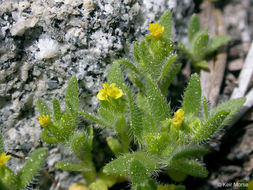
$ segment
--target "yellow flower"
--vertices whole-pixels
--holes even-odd
[[[106,82],[102,85],[103,87],[103,89],[100,89],[98,95],[97,93],[97,98],[100,100],[105,100],[109,101],[109,97],[114,98],[112,99],[117,99],[121,97],[122,95],[123,97],[123,91],[121,89],[117,88],[115,83],[110,84],[110,85]]]
[[[178,109],[174,114],[174,118],[172,119],[172,123],[174,126],[179,128],[181,126],[184,119],[184,113],[183,109]]]
[[[0,167],[5,165],[5,163],[12,157],[10,155],[6,155],[6,153],[2,153],[0,156]]]
[[[86,186],[82,184],[75,183],[71,185],[68,190],[88,190],[87,186]]]
[[[164,31],[164,27],[158,24],[160,23],[156,22],[155,24],[149,24],[149,26],[148,30],[152,31],[151,32],[151,35],[156,38],[159,38],[163,35]]]
[[[39,122],[41,126],[45,127],[51,122],[50,117],[49,115],[42,115],[37,118],[39,118]]]

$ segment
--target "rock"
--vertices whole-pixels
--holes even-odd
[[[243,59],[239,59],[241,58],[237,59],[236,59],[232,61],[228,64],[228,67],[229,71],[236,71],[241,70],[242,67],[244,63]]]

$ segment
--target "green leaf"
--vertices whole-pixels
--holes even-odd
[[[106,140],[108,145],[115,156],[118,156],[122,154],[123,152],[123,148],[120,142],[116,139],[112,137],[107,137]]]
[[[211,110],[211,114],[209,115],[213,116],[220,112],[220,111],[224,111],[229,112],[229,115],[223,123],[224,124],[226,124],[227,121],[231,119],[234,114],[239,111],[239,110],[243,105],[245,103],[246,99],[247,98],[243,97],[241,98],[233,99],[228,101],[224,103],[219,105]]]
[[[195,61],[196,62],[197,62],[203,59],[205,55],[207,44],[208,46],[209,36],[207,33],[201,33],[200,35],[196,36],[196,39],[194,39],[193,44],[193,53]]]
[[[2,133],[0,131],[0,153],[1,155],[4,151],[4,147],[3,142]]]
[[[207,177],[208,173],[207,169],[201,164],[198,162],[193,160],[185,159],[177,159],[172,161],[170,167],[176,170],[195,177],[203,178]]]
[[[54,133],[52,133],[53,131],[52,132],[53,125],[52,127],[50,132],[57,138],[64,140],[64,141],[69,139],[73,133],[75,129],[77,121],[75,120],[77,119],[72,117],[74,116],[67,112],[64,112],[61,117],[59,124],[59,126],[55,126],[56,129]],[[49,126],[50,128],[50,125]]]
[[[6,186],[7,185],[3,183],[1,179],[0,180],[0,189],[3,190],[12,190],[10,188]]]
[[[60,104],[58,100],[54,98],[53,101],[53,107],[54,117],[55,121],[59,121],[61,118],[61,111]]]
[[[203,107],[205,118],[208,119],[209,115],[209,107],[206,97],[203,97]]]
[[[10,168],[4,165],[5,166],[1,166],[0,169],[0,178],[5,185],[8,186],[16,186],[15,181],[16,183],[14,174]],[[17,188],[12,188],[15,189]]]
[[[207,70],[208,68],[208,63],[204,60],[205,61],[201,61],[194,63],[194,67],[196,68],[205,69]]]
[[[122,89],[122,72],[120,66],[121,65],[117,62],[119,61],[115,62],[111,65],[108,76],[108,83],[110,84],[115,83],[118,88]]]
[[[217,130],[223,127],[223,122],[225,119],[229,114],[229,112],[224,111],[220,111],[222,112],[219,112],[214,116],[207,121],[204,125],[200,127],[200,129],[195,132],[195,134],[192,139],[196,142],[201,142],[205,140],[207,140],[213,136]]]
[[[180,70],[182,65],[177,63],[172,63],[177,59],[177,55],[176,54],[172,54],[169,58],[165,65],[163,66],[161,74],[158,80],[158,84],[160,89],[163,94],[164,95],[165,95],[172,81],[176,75]]]
[[[208,55],[212,53],[220,47],[226,44],[230,41],[231,41],[231,37],[227,35],[218,35],[220,36],[216,36],[212,38],[211,38],[208,44],[206,51],[206,55]]]
[[[108,188],[106,184],[103,180],[99,179],[97,180],[91,184],[90,183],[89,189],[94,190],[108,190]]]
[[[136,160],[133,160],[130,166],[130,174],[132,185],[132,189],[145,190],[156,190],[156,185],[154,181],[148,177],[146,168],[142,165],[140,161]]]
[[[193,74],[191,77],[191,78],[186,89],[183,100],[183,109],[186,115],[189,114],[191,114],[195,116],[199,116],[198,115],[200,109],[201,103],[201,88],[199,76],[197,74]]]
[[[42,137],[42,141],[48,144],[58,144],[56,143],[60,142],[60,140],[53,136],[49,136],[47,133],[49,132],[47,132],[48,130],[47,129],[43,129],[41,139]]]
[[[55,164],[55,168],[62,169],[60,170],[74,171],[78,171],[80,172],[85,171],[89,171],[89,169],[84,166],[84,164],[75,163],[68,161],[60,161]]]
[[[209,152],[207,148],[198,146],[193,146],[189,145],[191,146],[180,147],[176,147],[172,154],[173,154],[172,160],[173,159],[190,158],[192,158],[202,156],[208,153]]]
[[[70,112],[74,117],[76,117],[78,112],[79,106],[79,100],[78,96],[79,92],[77,91],[79,91],[77,78],[74,76],[72,76],[72,77],[68,83],[68,85],[66,89],[65,99],[66,105],[67,105]]]
[[[136,74],[141,75],[142,75],[138,68],[131,62],[130,62],[126,60],[120,59],[122,60],[118,60],[117,62],[122,65],[125,65],[127,67]]]
[[[139,61],[140,63],[140,54],[139,56],[140,53],[139,46],[138,42],[135,42],[134,45],[134,57],[138,63]]]
[[[77,158],[83,161],[85,161],[87,159],[91,160],[91,153],[92,147],[88,145],[88,143],[86,141],[86,134],[84,133],[80,133],[82,134],[79,134],[75,137],[74,138],[71,145],[72,152],[77,156]]]
[[[136,160],[141,162],[148,172],[156,170],[159,166],[158,163],[158,159],[152,156],[147,153],[143,152],[134,152],[136,153],[128,154],[121,156],[107,164],[104,168],[103,170],[106,174],[117,175],[129,175],[130,173],[130,169],[131,161]]]
[[[36,101],[36,104],[38,111],[40,115],[47,115],[51,116],[51,112],[49,108],[45,102],[39,99]]]
[[[91,121],[92,121],[98,124],[98,125],[110,128],[114,127],[110,125],[106,122],[100,118],[97,117],[90,113],[80,112],[78,113],[83,116]]]
[[[179,42],[178,47],[186,56],[188,56],[189,59],[193,61],[194,61],[194,57],[192,53],[191,54],[190,50],[189,50],[185,47],[186,46],[181,43],[180,44]]]
[[[197,33],[200,31],[200,22],[198,16],[195,14],[193,14],[190,20],[190,23],[188,33],[188,38],[190,42],[191,42],[196,34]]]
[[[18,190],[20,190],[26,187],[31,181],[38,171],[39,171],[47,157],[48,151],[48,149],[46,148],[40,148],[36,150],[35,151],[29,158],[26,162],[24,166],[18,173],[16,177],[17,182]]]
[[[130,130],[138,141],[141,142],[142,140],[143,123],[142,122],[143,112],[139,108],[134,101],[130,91],[125,85],[124,87],[128,100],[129,104],[130,116],[131,116],[130,125],[131,126]]]
[[[172,18],[171,13],[168,9],[167,12],[166,10],[160,18],[159,22],[163,27],[164,25],[165,30],[163,36],[164,37],[167,39],[170,39],[171,35],[172,22]]]
[[[138,76],[137,76],[132,73],[128,73],[128,76],[133,83],[142,91],[144,91],[144,86],[142,82]]]
[[[157,86],[153,80],[149,75],[146,79],[146,94],[148,101],[150,109],[150,111],[156,124],[159,125],[161,121],[162,121],[169,117],[170,113],[170,110],[165,100],[165,99],[160,90]]]

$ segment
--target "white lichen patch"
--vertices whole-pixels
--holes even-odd
[[[35,54],[36,59],[40,60],[45,59],[49,59],[55,57],[59,54],[59,45],[57,41],[50,38],[42,38],[38,41],[37,45],[39,49],[39,51]]]

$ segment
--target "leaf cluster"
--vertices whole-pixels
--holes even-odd
[[[34,177],[38,172],[42,166],[47,157],[48,149],[46,148],[39,148],[33,152],[31,156],[27,159],[22,169],[16,174],[14,174],[12,170],[7,166],[0,166],[0,189],[3,190],[21,190],[28,186]],[[2,136],[0,133],[0,154],[4,153],[4,148],[2,140]]]
[[[100,101],[100,107],[96,113],[90,113],[79,110],[78,89],[78,83],[75,77],[71,78],[66,89],[65,102],[66,107],[63,111],[58,100],[53,99],[53,107],[52,111],[43,100],[38,100],[36,104],[40,115],[50,115],[51,123],[43,129],[42,140],[49,144],[63,143],[69,146],[79,162],[67,161],[60,161],[54,167],[65,170],[82,172],[91,190],[106,190],[115,184],[124,180],[130,179],[133,190],[182,189],[185,187],[172,185],[167,186],[161,185],[152,178],[153,173],[160,171],[166,173],[176,182],[183,181],[188,175],[205,178],[209,173],[201,161],[202,156],[208,153],[207,142],[221,130],[245,102],[244,98],[232,100],[218,106],[211,111],[206,100],[201,94],[200,80],[198,74],[193,74],[185,90],[181,107],[183,111],[182,123],[178,126],[174,125],[172,109],[166,98],[166,94],[171,83],[181,68],[182,64],[178,63],[174,44],[171,40],[171,30],[172,20],[170,11],[166,11],[160,19],[159,24],[165,28],[162,36],[158,38],[148,34],[140,43],[134,43],[134,63],[125,59],[115,61],[111,66],[107,80],[109,84],[114,84],[125,93],[121,98],[112,98]],[[210,40],[206,31],[200,31],[199,21],[196,15],[192,17],[188,36],[192,47],[188,50],[181,44],[181,49],[188,54],[195,67],[199,67],[206,56],[228,41],[227,37],[218,37]],[[97,171],[92,160],[93,138],[93,129],[90,125],[81,131],[77,129],[77,121],[79,115],[109,131],[106,141],[109,147],[116,158]],[[128,76],[134,86],[123,81],[122,68],[128,68]],[[137,148],[133,150],[133,143]]]
[[[201,69],[207,69],[208,65],[206,61],[206,58],[216,51],[217,49],[226,44],[231,40],[231,37],[227,35],[221,35],[215,36],[211,39],[209,35],[207,29],[203,30],[201,30],[200,24],[200,20],[196,14],[193,14],[191,18],[188,30],[188,43],[189,44],[185,45],[181,43],[177,46],[190,60],[196,70],[198,71]]]

